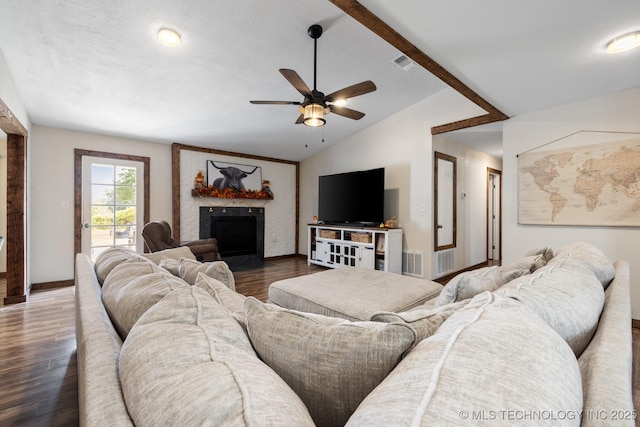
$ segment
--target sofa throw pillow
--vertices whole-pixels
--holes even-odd
[[[586,242],[577,242],[562,247],[550,263],[554,265],[569,263],[579,265],[591,271],[598,279],[605,289],[606,289],[615,276],[615,269],[613,264],[604,254],[600,249]]]
[[[232,290],[235,291],[235,280],[233,274],[226,263],[223,261],[217,261],[201,263],[199,261],[182,258],[180,261],[179,276],[189,284],[194,285],[199,272],[201,272],[220,281]]]
[[[300,397],[307,407],[315,423],[319,426],[342,426],[361,402],[388,374],[400,360],[405,352],[414,342],[416,334],[410,327],[403,323],[391,324],[375,322],[358,322],[284,309],[271,304],[265,304],[251,297],[245,301],[245,307],[249,337],[257,353]]]
[[[195,282],[195,286],[203,289],[214,298],[214,300],[229,310],[232,315],[246,331],[246,318],[244,308],[244,303],[247,297],[232,290],[220,281],[201,272],[199,272]]]
[[[99,283],[102,285],[109,274],[115,267],[124,262],[134,262],[149,263],[149,260],[130,250],[122,248],[117,248],[108,248],[97,256],[94,266]]]
[[[252,426],[284,425],[295,426],[312,426],[313,422],[300,398],[267,366],[256,356],[246,335],[226,309],[217,303],[203,289],[188,286],[171,293],[144,314],[131,331],[121,350],[119,362],[119,372],[124,398],[131,418],[136,426]]]
[[[504,271],[525,270],[529,273],[532,273],[537,270],[545,266],[547,262],[543,254],[536,254],[532,255],[527,255],[509,264],[500,268]]]
[[[166,259],[170,259],[178,261],[182,258],[196,260],[195,256],[189,248],[185,246],[179,246],[179,247],[167,249],[151,253],[146,253],[142,255],[156,264],[159,265],[162,260]]]
[[[434,306],[437,307],[471,298],[480,293],[487,291],[493,291],[504,285],[504,279],[499,266],[492,266],[461,273],[456,276],[448,282],[442,290]]]
[[[179,277],[179,273],[180,261],[178,260],[173,259],[169,258],[165,258],[161,260],[160,261],[158,265],[162,268],[166,270],[173,275]]]
[[[473,300],[443,323],[434,335],[422,341],[361,404],[349,420],[347,426],[415,426],[519,425],[579,425],[583,399],[580,371],[575,356],[563,340],[538,317],[516,301],[489,293],[476,296],[485,302],[477,307]],[[555,417],[533,419],[531,423],[511,418],[516,414],[560,414]],[[564,419],[558,419],[565,414],[570,414]],[[483,418],[473,418],[474,414]]]
[[[461,308],[467,305],[471,300],[465,300],[430,309],[423,308],[423,309],[418,308],[405,312],[398,313],[388,312],[379,312],[372,314],[370,321],[389,323],[396,323],[401,322],[406,324],[413,328],[416,332],[416,339],[412,348],[426,338],[434,334],[441,324],[449,318],[454,313]]]
[[[124,341],[133,326],[146,311],[175,289],[190,286],[185,282],[163,271],[158,267],[150,263],[123,263],[116,267],[106,279],[102,289],[102,300],[114,326]]]
[[[589,343],[598,326],[599,319],[604,305],[604,289],[594,274],[583,266],[569,263],[561,264],[551,263],[532,274],[514,280],[504,286],[495,293],[519,301],[535,313],[562,337],[570,346],[578,358]]]
[[[543,248],[537,248],[529,250],[525,255],[526,256],[538,255],[542,255],[545,260],[545,262],[549,262],[554,256],[554,254],[553,249],[549,246],[547,246]]]

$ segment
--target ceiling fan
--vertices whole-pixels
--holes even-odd
[[[296,71],[288,69],[279,69],[280,72],[298,92],[304,96],[303,102],[290,101],[249,101],[253,104],[298,105],[300,114],[295,123],[299,124],[303,123],[308,126],[323,126],[326,122],[324,116],[330,112],[355,120],[361,119],[366,114],[337,104],[348,99],[377,90],[375,84],[371,81],[365,81],[339,90],[326,95],[316,89],[317,51],[317,40],[322,34],[322,27],[316,23],[308,28],[308,35],[314,39],[314,80],[313,91],[309,88]]]

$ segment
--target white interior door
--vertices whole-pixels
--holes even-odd
[[[101,252],[110,247],[124,247],[143,253],[143,242],[141,234],[144,219],[144,163],[135,161],[98,157],[82,156],[82,252],[88,254],[94,261]]]

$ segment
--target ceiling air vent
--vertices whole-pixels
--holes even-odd
[[[393,62],[399,67],[405,71],[407,71],[414,67],[416,64],[412,61],[406,56],[406,55],[402,54],[401,55],[394,59]]]

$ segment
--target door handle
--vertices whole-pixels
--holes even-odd
[[[443,229],[443,225],[438,224],[437,227],[439,229]]]
[[[87,229],[90,228],[90,224],[89,223],[86,223],[83,225],[85,229],[86,227]]]

